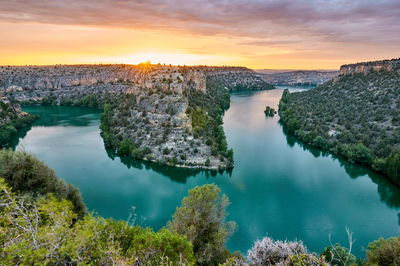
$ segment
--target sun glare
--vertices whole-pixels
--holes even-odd
[[[160,52],[139,52],[139,53],[116,56],[116,57],[91,58],[88,58],[88,61],[94,61],[98,63],[112,63],[135,64],[139,64],[145,62],[151,62],[151,64],[157,64],[186,65],[201,65],[206,64],[215,65],[230,64],[232,59],[231,57],[226,57],[218,55],[203,55],[186,53],[170,52],[172,53]]]

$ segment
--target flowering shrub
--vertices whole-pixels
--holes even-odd
[[[307,249],[301,241],[293,241],[295,242],[287,241],[275,241],[269,237],[265,237],[261,240],[256,241],[254,245],[248,252],[248,259],[251,265],[274,265],[278,263],[282,263],[289,259],[291,256],[296,255],[307,253]]]

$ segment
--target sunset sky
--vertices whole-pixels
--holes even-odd
[[[0,65],[99,63],[122,63],[135,64],[149,60],[153,63],[177,64],[240,65],[253,68],[292,69],[335,69],[343,64],[357,62],[400,57],[400,0],[375,1],[365,0],[346,1],[342,0],[222,0],[90,0],[0,0]]]

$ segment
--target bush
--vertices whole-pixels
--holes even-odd
[[[386,239],[381,238],[368,244],[368,252],[366,253],[367,259],[366,265],[400,265],[400,237],[394,237]]]
[[[364,165],[368,165],[372,164],[374,157],[372,153],[367,147],[360,143],[353,145],[350,148],[350,159],[354,160],[354,161]]]
[[[276,111],[272,108],[268,106],[267,105],[265,111],[264,109],[264,114],[269,117],[274,117],[274,116],[276,113]]]
[[[301,241],[289,242],[291,241],[275,241],[268,237],[264,237],[262,240],[256,241],[252,248],[248,252],[248,259],[251,265],[274,265],[279,263],[283,263],[288,260],[291,256],[296,255],[307,253],[307,249]]]
[[[357,263],[357,259],[354,255],[350,253],[348,249],[338,244],[335,244],[337,245],[326,247],[324,250],[321,254],[321,256],[324,256],[326,261],[330,263],[332,265],[342,266],[353,265]]]
[[[384,169],[385,172],[395,183],[400,184],[400,153],[396,153],[398,154],[393,154],[387,158],[387,159],[384,165],[385,166]]]
[[[118,154],[121,156],[129,156],[134,148],[134,146],[130,140],[126,138],[120,143],[118,150]]]
[[[313,145],[317,148],[324,150],[328,148],[329,146],[329,144],[326,139],[320,136],[317,136],[313,141]]]
[[[33,197],[38,197],[51,193],[61,199],[66,199],[72,202],[74,207],[74,211],[82,218],[86,210],[82,199],[78,190],[70,184],[66,184],[63,180],[57,178],[53,170],[49,168],[42,162],[32,155],[24,151],[18,151],[14,152],[10,150],[0,150],[0,176],[4,178],[7,183],[13,190],[15,192],[33,195]]]

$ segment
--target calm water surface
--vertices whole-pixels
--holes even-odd
[[[344,228],[349,227],[355,234],[354,253],[363,257],[367,243],[378,238],[399,235],[399,223],[400,191],[379,176],[369,172],[363,168],[342,162],[328,155],[324,155],[300,145],[293,138],[286,136],[278,122],[279,117],[265,118],[263,111],[266,105],[277,108],[283,87],[272,91],[238,92],[231,95],[231,106],[224,116],[224,127],[229,145],[235,152],[235,167],[232,173],[216,174],[164,167],[127,161],[123,162],[118,157],[113,159],[107,154],[99,133],[99,111],[75,107],[26,107],[25,111],[41,114],[41,118],[21,139],[17,148],[32,152],[56,171],[57,175],[79,188],[89,209],[104,217],[126,220],[133,211],[136,215],[136,224],[159,229],[167,223],[189,188],[208,183],[216,183],[231,200],[229,220],[237,221],[238,229],[229,240],[228,247],[231,251],[238,250],[244,253],[249,249],[254,241],[268,235],[276,239],[302,239],[311,251],[319,252],[329,244],[329,234],[333,242],[339,242],[345,245],[347,238]]]

